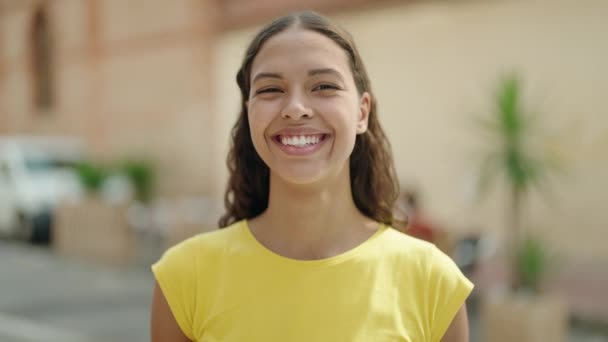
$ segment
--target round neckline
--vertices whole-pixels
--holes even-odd
[[[241,223],[242,228],[248,237],[258,250],[267,257],[282,263],[304,266],[323,265],[333,265],[347,260],[359,254],[366,248],[384,232],[389,227],[382,223],[379,224],[379,228],[368,238],[351,249],[330,257],[319,259],[312,259],[308,260],[304,259],[297,259],[284,256],[271,250],[260,242],[251,231],[247,219],[244,219]]]

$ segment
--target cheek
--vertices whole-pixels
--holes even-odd
[[[320,103],[318,108],[321,113],[324,113],[323,117],[337,130],[343,135],[347,135],[356,134],[356,129],[359,115],[357,107],[350,101],[327,101],[323,103]]]
[[[274,120],[278,117],[281,110],[281,101],[276,99],[274,100],[253,100],[248,107],[249,122],[257,127],[267,128],[271,123]]]
[[[355,144],[357,133],[357,126],[359,115],[358,108],[350,101],[346,101],[340,105],[336,107],[331,116],[333,122],[332,126],[334,126],[338,136],[336,142],[344,152],[349,155],[351,154]]]
[[[265,140],[265,134],[274,116],[267,114],[271,112],[265,110],[261,110],[260,106],[253,107],[248,110],[249,127],[250,129],[251,138],[253,142],[254,146],[259,154],[263,154],[262,150],[266,147]]]

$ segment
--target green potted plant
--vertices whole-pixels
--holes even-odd
[[[57,212],[53,243],[55,251],[65,256],[96,262],[114,264],[124,264],[132,262],[136,256],[137,242],[135,236],[127,220],[128,204],[109,201],[104,191],[107,181],[116,172],[105,164],[90,162],[83,162],[74,167],[82,185],[86,189],[88,196],[81,201],[60,207]]]
[[[107,176],[107,172],[103,166],[87,161],[83,161],[75,165],[75,169],[81,184],[86,191],[91,195],[99,193],[104,182]]]
[[[565,339],[567,317],[561,301],[544,296],[540,290],[540,284],[547,269],[547,251],[541,240],[523,232],[523,207],[533,188],[545,192],[550,185],[547,176],[559,169],[552,157],[532,144],[539,135],[540,122],[539,116],[525,110],[522,101],[522,91],[520,78],[515,74],[509,74],[501,80],[494,101],[494,109],[491,114],[479,119],[480,133],[486,138],[483,142],[487,150],[480,155],[480,188],[484,192],[501,178],[507,189],[507,198],[505,254],[510,276],[509,293],[497,302],[495,297],[484,309],[485,329],[487,333],[485,340],[497,342],[517,340],[521,342],[545,340],[558,341]],[[546,335],[549,331],[553,334],[550,338]]]
[[[152,199],[154,188],[155,174],[151,162],[143,159],[127,159],[118,166],[118,171],[124,174],[129,180],[133,186],[135,192],[135,196],[137,200],[143,203],[147,203]]]
[[[541,294],[543,277],[547,272],[550,266],[548,253],[546,248],[540,239],[529,236],[522,241],[519,245],[519,249],[516,251],[515,278],[518,279],[518,289],[529,293],[535,295]]]

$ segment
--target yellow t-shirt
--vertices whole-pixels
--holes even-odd
[[[365,242],[351,250],[336,256],[319,260],[298,260],[286,258],[272,252],[257,241],[243,220],[223,229],[193,237],[168,250],[152,269],[178,324],[187,337],[195,341],[250,342],[290,342],[387,341],[436,342],[440,340],[455,315],[473,288],[473,284],[464,277],[452,260],[429,243],[416,239],[384,226]]]

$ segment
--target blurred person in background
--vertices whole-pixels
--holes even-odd
[[[350,35],[327,19],[313,12],[301,12],[278,18],[263,28],[249,45],[236,79],[242,94],[240,115],[232,131],[232,144],[228,159],[230,177],[225,199],[227,211],[220,221],[221,230],[195,236],[169,249],[152,268],[156,279],[151,318],[151,341],[369,341],[392,340],[460,342],[469,341],[465,301],[473,287],[450,259],[431,244],[393,230],[393,209],[399,191],[389,145],[377,118],[376,104],[365,69]]]
[[[420,209],[419,204],[419,197],[417,192],[413,190],[405,190],[400,197],[400,201],[402,202],[403,208],[407,218],[407,225],[404,230],[405,233],[415,237],[430,242],[434,244],[437,233],[437,229],[425,218]]]
[[[397,211],[402,212],[406,219],[407,224],[400,227],[402,232],[414,237],[434,244],[443,252],[453,258],[457,241],[454,241],[447,231],[443,229],[434,222],[429,217],[422,208],[420,192],[413,188],[409,188],[402,191],[399,197],[397,205]]]

